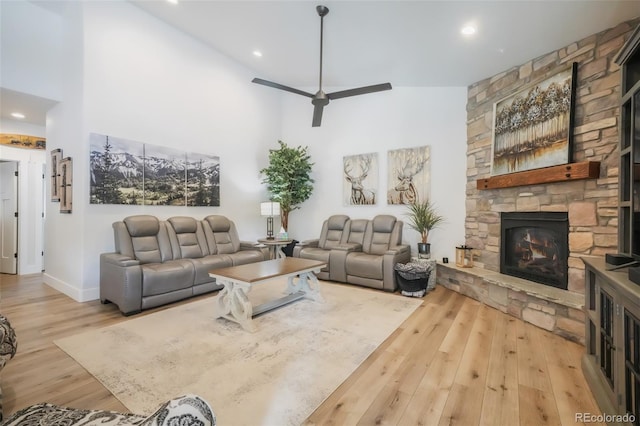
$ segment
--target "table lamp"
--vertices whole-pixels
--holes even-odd
[[[280,204],[276,202],[263,202],[260,204],[261,216],[267,217],[267,239],[274,239],[273,226],[273,220],[274,216],[280,216]]]

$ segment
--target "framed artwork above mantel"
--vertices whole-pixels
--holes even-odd
[[[577,68],[577,62],[554,75],[527,87],[495,103],[494,108],[491,175],[495,176],[566,164],[572,162],[574,114]]]

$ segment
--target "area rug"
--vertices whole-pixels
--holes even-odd
[[[321,282],[322,303],[304,299],[255,317],[257,332],[249,333],[236,324],[224,319],[213,319],[212,311],[213,299],[204,299],[56,341],[57,345],[90,372],[133,413],[144,414],[152,413],[161,402],[186,393],[198,394],[212,404],[220,425],[271,425],[276,426],[301,424],[420,304],[421,300],[345,285]],[[256,285],[249,295],[255,305],[281,296],[286,284],[285,280]]]

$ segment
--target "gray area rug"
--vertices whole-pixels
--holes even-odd
[[[198,394],[211,404],[221,425],[239,426],[244,425],[299,425],[421,304],[421,300],[350,286],[321,282],[322,303],[304,299],[254,318],[258,331],[250,334],[231,321],[212,318],[213,299],[201,300],[145,316],[131,319],[119,324],[58,340],[56,344],[85,368],[102,383],[133,413],[150,414],[162,402],[186,393]],[[254,305],[282,295],[286,281],[273,281],[253,288],[249,295]]]

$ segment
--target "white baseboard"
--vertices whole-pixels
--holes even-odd
[[[43,273],[43,279],[44,283],[70,297],[78,302],[84,302],[99,299],[99,288],[80,289],[70,284],[60,280],[46,273]]]

